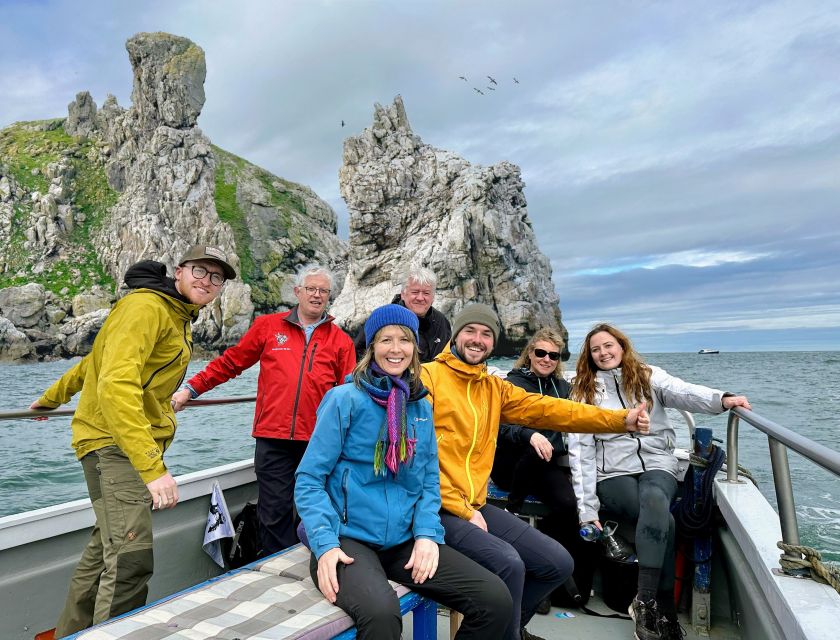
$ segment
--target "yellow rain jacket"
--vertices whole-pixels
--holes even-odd
[[[429,392],[428,398],[433,406],[433,416],[438,445],[442,508],[451,513],[469,521],[474,511],[485,505],[490,473],[493,463],[500,421],[553,430],[594,433],[625,431],[626,410],[604,410],[591,406],[528,392],[496,376],[488,374],[486,364],[470,365],[453,356],[449,344],[433,362],[422,365],[422,380]]]
[[[125,454],[144,482],[148,483],[164,475],[167,470],[163,461],[163,453],[172,441],[177,427],[170,396],[181,386],[192,352],[191,322],[197,317],[200,306],[183,302],[161,292],[142,288],[127,295],[116,303],[95,339],[92,351],[51,386],[37,402],[43,406],[54,408],[65,403],[81,389],[81,396],[72,421],[72,444],[79,459],[91,452],[112,445],[118,446]]]

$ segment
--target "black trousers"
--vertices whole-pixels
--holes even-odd
[[[572,485],[570,468],[560,466],[555,462],[542,460],[530,445],[516,445],[506,442],[504,447],[498,447],[491,476],[496,485],[509,492],[507,508],[514,513],[518,512],[527,496],[532,494],[550,509],[551,513],[536,524],[538,529],[558,542],[570,553],[574,560],[574,580],[584,603],[588,600],[598,555],[598,545],[586,542],[580,537],[576,497]],[[565,588],[561,588],[551,599],[563,602]]]
[[[411,555],[414,539],[385,550],[376,550],[354,539],[342,537],[339,540],[342,551],[355,560],[351,565],[337,564],[337,574],[339,586],[336,604],[350,615],[356,625],[357,637],[361,640],[398,640],[403,630],[398,597],[388,582],[389,579],[404,585],[418,593],[463,614],[464,618],[456,638],[486,640],[501,638],[512,614],[512,601],[509,591],[500,578],[450,547],[439,544],[439,564],[435,575],[421,584],[415,584],[411,577],[411,571],[404,568]],[[310,573],[314,583],[318,585],[317,562],[313,554],[310,563]]]
[[[525,626],[534,614],[538,604],[572,575],[573,561],[570,555],[560,544],[524,522],[514,515],[492,505],[486,504],[479,510],[489,527],[487,532],[470,522],[445,511],[441,511],[441,521],[444,527],[446,543],[488,569],[503,580],[513,599],[513,612],[506,633],[493,638],[516,640],[520,639],[520,628]]]
[[[256,438],[255,459],[255,471],[258,483],[258,501],[257,512],[261,527],[260,530],[261,556],[269,555],[298,543],[296,528],[298,520],[294,506],[294,492],[295,472],[308,445],[308,441],[302,441],[267,438]]]
[[[658,588],[661,592],[673,590],[675,577],[675,521],[670,512],[670,505],[677,491],[677,482],[674,476],[663,470],[652,470],[638,474],[608,478],[597,483],[597,491],[602,511],[636,523],[635,543],[640,569],[652,568],[661,570]]]

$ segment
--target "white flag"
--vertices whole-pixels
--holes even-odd
[[[223,493],[217,481],[215,481],[210,499],[210,505],[204,537],[203,548],[219,566],[225,567],[220,541],[223,538],[235,536],[232,521],[224,499]]]

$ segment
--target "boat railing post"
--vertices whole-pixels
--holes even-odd
[[[771,463],[783,541],[790,545],[800,545],[800,540],[787,451],[787,447],[774,438],[768,436]],[[801,555],[796,558],[801,560]]]
[[[727,450],[726,455],[727,473],[726,482],[736,484],[742,482],[738,478],[738,441],[739,417],[734,411],[730,411],[728,416],[727,429]]]

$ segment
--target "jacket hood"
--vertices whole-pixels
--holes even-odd
[[[166,266],[159,262],[151,260],[145,260],[136,263],[129,267],[124,277],[125,284],[132,290],[145,289],[160,293],[185,305],[187,314],[195,321],[202,306],[194,304],[177,290],[174,279],[167,276]]]
[[[167,276],[166,266],[159,262],[151,260],[143,260],[130,266],[126,272],[124,278],[125,284],[131,289],[145,288],[154,290],[165,294],[187,304],[192,304],[189,299],[184,296],[177,290],[174,279]]]
[[[463,361],[456,355],[452,352],[453,346],[450,341],[442,352],[435,357],[435,361],[446,365],[461,377],[479,380],[488,376],[486,361],[476,365],[472,365]]]

